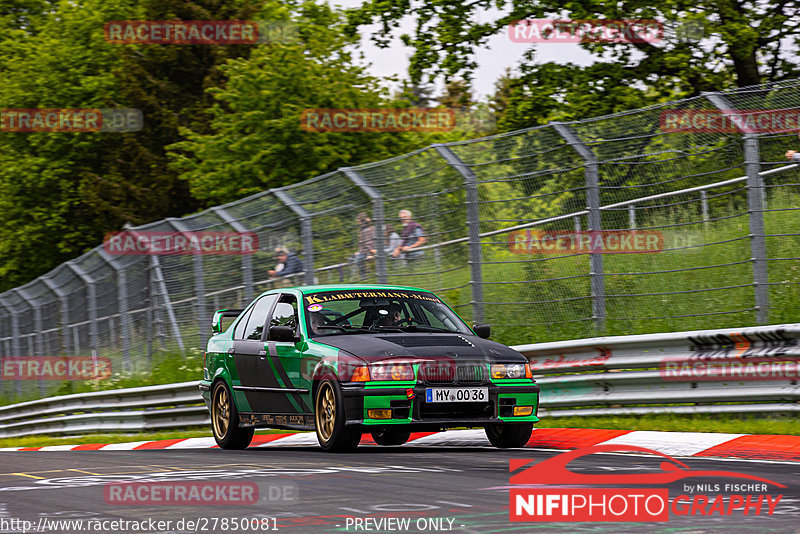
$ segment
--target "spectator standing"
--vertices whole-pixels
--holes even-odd
[[[359,230],[358,241],[358,250],[351,258],[351,262],[361,265],[359,270],[362,277],[365,273],[365,268],[364,261],[373,258],[375,253],[375,236],[376,229],[368,215],[364,212],[360,212],[356,219]]]

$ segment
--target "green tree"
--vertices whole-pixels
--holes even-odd
[[[409,106],[409,102],[391,101],[379,80],[366,74],[366,67],[352,51],[357,40],[343,36],[341,15],[327,6],[308,2],[301,5],[296,13],[283,15],[275,21],[296,22],[297,40],[259,45],[249,57],[231,60],[220,69],[226,80],[222,85],[209,90],[215,101],[209,112],[212,117],[209,133],[188,127],[181,131],[187,140],[171,145],[172,165],[189,184],[193,195],[207,205],[233,200],[249,194],[307,179],[342,167],[380,160],[428,144],[432,136],[416,133],[312,132],[301,129],[301,115],[304,109],[323,108],[368,108]]]
[[[689,96],[734,85],[740,87],[800,76],[800,68],[794,59],[800,33],[800,1],[783,0],[766,8],[760,4],[738,0],[669,0],[655,4],[645,0],[611,3],[592,0],[557,1],[503,0],[429,0],[417,1],[367,0],[362,6],[349,12],[350,32],[368,23],[380,22],[380,30],[373,38],[379,46],[384,46],[405,15],[416,17],[414,34],[401,36],[403,42],[414,49],[409,70],[412,83],[423,82],[440,77],[469,79],[475,67],[474,50],[485,45],[490,37],[507,32],[507,25],[520,19],[655,19],[664,22],[664,38],[658,42],[624,43],[585,42],[580,45],[597,56],[596,64],[583,66],[548,63],[536,64],[535,45],[520,44],[529,48],[513,79],[509,109],[511,116],[501,121],[507,128],[529,126],[542,122],[558,108],[572,108],[565,113],[589,110],[594,116],[670,98]],[[493,11],[501,14],[486,22]],[[479,11],[483,22],[476,22]]]

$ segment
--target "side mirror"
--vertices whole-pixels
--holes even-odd
[[[222,319],[228,317],[237,317],[245,310],[239,309],[222,309],[215,312],[212,318],[212,336],[222,332],[223,330]]]
[[[287,326],[271,326],[269,329],[269,334],[268,339],[272,341],[287,342],[294,342],[298,341],[298,337],[295,334],[295,328]]]
[[[472,328],[475,334],[479,337],[487,340],[490,336],[490,325],[486,324],[475,324]]]

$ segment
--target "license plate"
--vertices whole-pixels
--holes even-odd
[[[488,388],[428,388],[426,391],[426,402],[431,403],[460,402],[488,402],[489,398],[488,392]]]

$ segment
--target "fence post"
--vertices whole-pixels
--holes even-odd
[[[19,336],[20,338],[18,311],[11,305],[10,305],[3,295],[0,295],[0,306],[2,306],[6,309],[10,316],[11,330],[11,354],[8,356],[22,356]],[[21,382],[18,378],[15,382],[15,391],[17,395],[22,395],[22,386]]]
[[[101,248],[97,248],[98,255],[115,271],[117,279],[118,311],[120,318],[120,334],[123,357],[123,370],[132,370],[132,364],[130,354],[130,321],[128,303],[127,280],[127,276],[125,268],[117,265],[114,260],[106,251]]]
[[[150,255],[150,265],[153,275],[153,282],[158,286],[160,293],[164,300],[164,304],[173,333],[180,350],[185,351],[184,346],[173,308],[171,302],[159,260],[157,255]],[[158,295],[151,291],[151,308]]]
[[[747,177],[747,199],[749,222],[749,234],[751,246],[751,259],[753,263],[753,279],[756,315],[756,319],[759,324],[767,324],[769,320],[769,292],[764,223],[764,194],[763,179],[760,170],[759,135],[739,121],[731,121],[743,135],[744,161],[745,173]],[[726,116],[737,116],[738,113],[734,105],[721,94],[717,93],[703,93],[706,98]]]
[[[472,293],[473,320],[478,323],[485,321],[484,306],[482,264],[482,255],[480,229],[479,199],[477,184],[477,177],[473,170],[466,164],[446,145],[438,144],[433,146],[452,168],[461,175],[464,181],[466,201],[466,221],[468,232],[469,261],[471,278],[470,282]]]
[[[64,290],[59,287],[50,279],[49,274],[41,277],[42,281],[49,290],[58,298],[59,302],[60,319],[62,336],[62,350],[65,354],[69,352],[69,347],[71,343],[69,329],[69,311],[67,295]]]
[[[366,182],[360,174],[355,169],[349,168],[341,168],[340,170],[359,188],[371,199],[373,210],[373,215],[375,231],[376,265],[376,272],[377,282],[381,284],[388,284],[387,267],[386,263],[387,259],[385,248],[385,219],[383,198],[378,190]]]
[[[33,312],[34,318],[34,332],[36,333],[34,341],[34,351],[35,355],[43,355],[44,351],[43,352],[42,329],[43,331],[41,308],[36,301],[36,299],[32,298],[22,287],[11,291],[16,292],[19,296],[30,308]]]
[[[34,319],[34,332],[33,355],[38,356],[44,355],[43,345],[42,322],[41,306],[23,288],[13,290],[29,307],[33,311]],[[43,397],[46,393],[46,387],[43,379],[38,379],[39,392]]]
[[[581,157],[584,161],[585,167],[585,179],[587,210],[587,222],[589,231],[598,231],[602,230],[599,189],[599,165],[595,154],[578,136],[576,132],[565,123],[552,122],[551,125],[555,130]],[[593,315],[596,329],[602,333],[605,329],[606,314],[603,257],[601,253],[590,252],[590,273],[591,289],[593,300]]]
[[[244,302],[242,307],[245,307],[249,302],[253,300],[253,276],[252,255],[248,254],[242,254],[242,280],[244,288]],[[232,216],[223,208],[219,207],[212,207],[211,211],[218,215],[224,221],[232,227],[236,232],[243,233],[250,232],[239,221]],[[214,311],[216,311],[217,303]]]
[[[72,261],[69,261],[64,264],[86,285],[88,308],[89,334],[89,342],[90,350],[98,350],[97,314],[97,299],[95,281],[92,277],[76,264]]]
[[[270,192],[298,216],[301,223],[301,230],[304,253],[303,263],[304,271],[304,282],[308,285],[313,285],[315,279],[314,262],[313,239],[311,215],[290,196],[282,189],[271,189]]]

